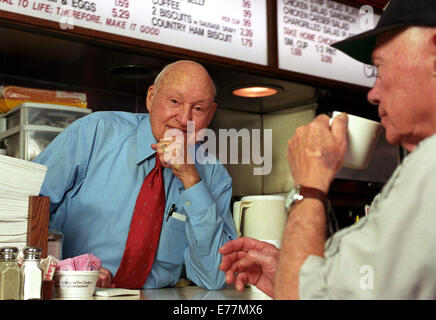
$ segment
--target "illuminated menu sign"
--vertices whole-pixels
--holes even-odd
[[[225,57],[263,65],[267,65],[267,25],[266,0],[0,0],[0,10],[7,11],[52,21],[59,22],[59,28],[66,30],[81,27],[123,36]]]
[[[277,0],[278,22],[278,50],[279,68],[282,69],[315,76],[349,83],[364,86],[371,87],[374,83],[376,75],[375,68],[357,61],[329,45],[359,33],[372,29],[380,17],[372,13],[372,8],[368,6],[356,8],[329,0]]]

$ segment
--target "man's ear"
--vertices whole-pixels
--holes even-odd
[[[154,96],[154,92],[155,88],[154,85],[150,85],[147,91],[146,106],[146,107],[149,113],[150,112],[152,104],[152,100]]]

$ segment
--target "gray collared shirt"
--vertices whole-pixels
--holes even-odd
[[[299,280],[300,285],[299,292],[301,299],[436,299],[436,134],[422,141],[415,150],[404,159],[380,193],[373,199],[368,216],[361,219],[353,225],[339,231],[325,242],[325,258],[312,255],[306,259],[300,271]]]

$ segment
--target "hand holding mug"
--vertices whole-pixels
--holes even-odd
[[[330,118],[326,115],[320,115],[307,125],[297,128],[294,135],[288,142],[287,156],[289,165],[291,169],[295,184],[300,184],[310,187],[317,188],[327,193],[331,182],[334,178],[341,167],[347,146],[346,131],[348,118],[346,114],[342,114],[334,119],[330,127]]]

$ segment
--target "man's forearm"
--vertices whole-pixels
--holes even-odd
[[[299,299],[299,272],[303,263],[309,255],[313,255],[324,256],[324,248],[326,229],[326,218],[325,209],[323,203],[316,199],[305,199],[292,208],[285,230],[280,251],[279,265],[275,283],[275,299]]]
[[[225,284],[225,274],[219,270],[219,266],[221,258],[218,250],[223,244],[236,237],[236,232],[230,210],[230,201],[232,192],[231,185],[231,180],[223,179],[213,195],[209,190],[203,180],[192,187],[182,192],[182,199],[185,204],[184,208],[187,215],[186,235],[189,243],[188,254],[185,255],[185,264],[188,277],[192,280],[199,286],[214,290],[221,289]]]

